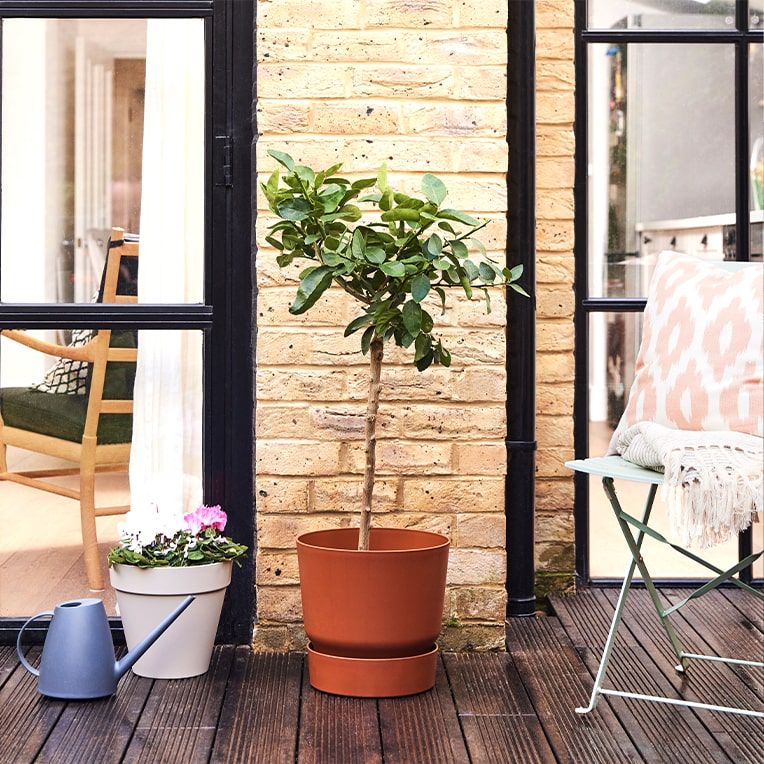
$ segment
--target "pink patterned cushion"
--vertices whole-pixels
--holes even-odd
[[[618,437],[624,429],[640,421],[648,421],[683,430],[734,431],[764,436],[764,351],[762,329],[764,321],[764,280],[761,266],[756,264],[733,271],[722,268],[717,264],[674,252],[662,252],[659,257],[650,286],[644,317],[643,336],[635,367],[635,374],[626,409],[611,440],[609,452],[614,454]]]

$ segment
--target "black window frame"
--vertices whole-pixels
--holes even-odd
[[[236,569],[227,594],[217,638],[222,643],[250,644],[254,619],[254,509],[253,454],[254,262],[252,251],[253,108],[254,3],[225,0],[0,0],[0,19],[11,18],[202,18],[204,23],[205,65],[205,179],[204,304],[0,304],[0,328],[106,328],[198,330],[204,332],[203,425],[204,497],[223,505],[229,515],[227,533],[251,547],[240,569]],[[0,644],[13,642],[24,620],[19,618],[0,618]],[[42,640],[46,629],[45,623],[29,630],[30,640]],[[109,619],[115,639],[124,639],[119,618]]]
[[[587,180],[588,154],[588,45],[596,43],[726,44],[735,46],[735,169],[736,261],[750,261],[749,105],[749,45],[764,42],[764,30],[749,28],[749,0],[735,0],[735,29],[682,30],[670,29],[588,29],[587,0],[575,0],[575,67],[576,71],[574,228],[575,232],[575,354],[574,445],[576,459],[586,458],[589,454],[588,432],[589,418],[588,393],[588,315],[598,312],[643,312],[646,302],[643,298],[588,297]],[[618,579],[592,579],[589,570],[589,480],[583,473],[576,473],[574,509],[575,531],[575,571],[577,579],[584,584],[621,585]],[[752,552],[752,532],[750,528],[739,536],[739,559],[747,557]],[[656,579],[662,585],[683,586],[697,585],[698,579]],[[749,584],[753,579],[750,565],[741,571],[740,578]]]

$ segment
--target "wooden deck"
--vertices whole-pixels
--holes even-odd
[[[596,712],[582,718],[572,709],[587,700],[617,593],[611,590],[593,590],[554,600],[554,616],[510,621],[508,632],[509,654],[446,654],[433,692],[398,700],[356,700],[323,695],[309,688],[303,655],[251,654],[247,647],[217,647],[209,673],[203,677],[182,681],[153,681],[129,675],[115,697],[100,702],[68,703],[46,700],[37,695],[33,678],[18,667],[12,648],[0,647],[0,762],[213,762],[326,762],[331,764],[384,762],[583,762],[761,762],[764,758],[764,724],[763,720],[618,699],[601,702]],[[764,671],[696,662],[684,679],[677,674],[644,591],[633,592],[609,676],[611,687],[763,709]],[[683,609],[675,621],[679,633],[696,652],[718,652],[728,657],[764,656],[764,609],[753,597],[737,591],[717,591]]]

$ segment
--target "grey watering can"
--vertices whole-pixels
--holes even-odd
[[[194,596],[188,596],[131,651],[120,660],[116,662],[112,639],[104,606],[100,599],[89,598],[59,603],[53,612],[38,613],[26,622],[19,633],[17,641],[17,653],[20,661],[25,668],[39,678],[38,691],[45,696],[70,700],[83,700],[104,697],[115,694],[119,680],[193,601]],[[31,666],[22,653],[21,641],[24,630],[32,621],[45,616],[52,616],[42,653],[39,671]]]

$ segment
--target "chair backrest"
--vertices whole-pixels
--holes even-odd
[[[99,329],[94,339],[95,357],[90,369],[88,384],[88,402],[84,433],[85,438],[97,438],[103,415],[121,417],[122,430],[132,430],[133,392],[137,354],[137,331],[131,330]],[[99,302],[107,304],[137,303],[137,269],[139,245],[135,237],[128,237],[122,228],[113,228],[109,242],[105,265],[99,292]]]

